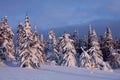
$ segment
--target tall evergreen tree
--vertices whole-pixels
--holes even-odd
[[[78,34],[79,33],[75,30],[71,38],[74,40],[75,48],[77,53],[80,53],[80,42]]]
[[[44,62],[44,49],[42,43],[40,43],[40,41],[39,37],[37,33],[36,26],[35,27],[33,35],[33,41],[31,45],[31,49],[33,50],[31,50],[35,57],[36,55],[37,59],[36,57],[37,61],[36,66],[37,64],[39,68],[40,64],[43,64]]]
[[[102,53],[100,49],[100,47],[97,36],[95,30],[92,29],[90,25],[89,30],[88,36],[89,40],[88,38],[89,44],[89,55],[91,55],[92,60],[91,58],[92,64],[92,66],[96,68],[98,68],[100,63],[104,62],[103,61],[103,58]]]
[[[106,31],[102,37],[101,42],[101,48],[103,52],[103,56],[105,61],[107,61],[108,57],[109,59],[110,53],[110,47],[114,48],[114,42],[112,37],[112,33],[111,32],[110,27],[107,27]]]
[[[60,41],[60,45],[62,52],[61,57],[62,55],[62,58],[61,65],[71,67],[75,67],[77,65],[76,62],[76,58],[75,57],[76,51],[73,43],[75,42],[71,39],[70,40],[70,35],[65,33],[61,39]]]
[[[105,58],[110,64],[113,69],[117,69],[120,68],[120,59],[119,48],[118,50],[116,46],[115,48],[115,42],[112,37],[112,33],[111,32],[110,27],[107,27],[106,36],[105,34],[104,39],[103,44],[104,42],[103,47],[103,49]],[[118,44],[119,44],[119,43],[118,42]]]
[[[51,62],[55,62],[56,65],[58,62],[59,57],[58,50],[58,45],[56,44],[58,44],[56,39],[55,36],[55,32],[54,34],[53,30],[50,30],[48,34],[49,39],[47,43],[47,59]]]
[[[32,33],[31,28],[29,21],[29,19],[27,15],[25,19],[25,20],[25,24],[22,28],[22,25],[19,25],[18,29],[17,33],[18,31],[17,44],[18,44],[16,49],[17,49],[16,51],[18,55],[19,59],[19,66],[22,67],[37,68],[41,65],[40,64],[44,63],[43,62],[42,49],[39,43],[40,43],[39,39],[35,30],[34,34]]]
[[[9,26],[7,21],[8,21],[6,16],[0,20],[0,61],[6,63],[11,62],[15,60],[14,51],[13,35],[14,35],[10,26]]]
[[[21,22],[18,26],[17,35],[16,48],[16,55],[15,53],[16,57],[18,63],[19,62],[19,58],[20,52],[22,49],[22,45],[24,41],[23,42],[23,38],[27,35],[25,35],[25,31],[23,30],[23,26],[24,27],[22,23]]]
[[[71,37],[71,40],[72,38],[74,40],[74,44],[76,52],[76,55],[75,55],[78,66],[79,66],[79,59],[81,52],[81,48],[80,50],[81,44],[80,40],[81,42],[80,38],[79,40],[78,32],[79,31],[75,30]]]

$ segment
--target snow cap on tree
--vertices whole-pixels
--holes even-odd
[[[29,18],[30,17],[26,16],[25,21],[24,28],[23,28],[26,34],[26,36],[29,36],[29,38],[31,34],[32,36],[31,26],[30,25]]]
[[[112,35],[110,27],[107,27],[106,35],[107,39],[108,40],[112,40]]]
[[[30,27],[29,17],[27,15],[25,18],[25,27]]]
[[[49,38],[50,39],[54,39],[55,38],[55,34],[51,28],[48,34]]]
[[[95,30],[93,30],[92,33],[91,42],[91,46],[96,46],[100,47],[97,36]]]

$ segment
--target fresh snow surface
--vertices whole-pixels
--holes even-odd
[[[41,69],[30,69],[26,68],[12,67],[4,66],[0,66],[0,80],[120,80],[120,70],[117,70],[112,72],[108,72],[97,70],[93,70],[81,68],[70,68],[66,67],[54,66],[43,65],[39,68]]]

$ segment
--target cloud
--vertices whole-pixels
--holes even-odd
[[[99,19],[103,20],[108,19],[117,20],[115,19],[120,19],[119,15],[120,13],[120,0],[18,0],[6,1],[4,0],[0,2],[0,10],[1,12],[0,17],[2,17],[5,15],[7,15],[11,21],[11,25],[16,26],[17,23],[22,20],[24,21],[24,18],[27,11],[30,18],[31,24],[37,23],[38,26],[48,28],[51,26],[54,27],[59,27],[73,25],[86,23],[86,24],[90,22],[91,21],[97,20]]]

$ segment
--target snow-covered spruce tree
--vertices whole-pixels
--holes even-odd
[[[43,58],[44,62],[47,62],[47,58],[46,53],[47,53],[46,46],[47,43],[45,39],[44,38],[43,34],[40,34],[39,36],[40,44],[41,48],[42,46]]]
[[[113,49],[112,47],[108,48],[110,49],[110,55],[108,59],[108,61],[113,69],[120,69],[120,55],[117,50],[118,49]]]
[[[80,50],[81,44],[81,40],[79,39],[78,32],[79,31],[75,30],[71,37],[71,39],[75,40],[74,41],[74,44],[76,52],[75,58],[76,57],[77,64],[79,67],[79,59],[81,52],[81,48]]]
[[[61,63],[62,66],[73,67],[75,67],[77,65],[76,62],[76,58],[75,57],[76,51],[73,43],[75,42],[71,39],[70,40],[70,35],[65,33],[61,39],[60,41],[61,53],[62,58]]]
[[[18,55],[19,59],[19,66],[23,68],[24,67],[34,68],[38,68],[39,67],[42,62],[43,64],[42,52],[39,42],[38,36],[37,35],[35,31],[34,34],[32,33],[31,28],[29,21],[28,16],[26,16],[25,23],[25,25],[23,27],[20,25],[18,25],[22,27],[21,28],[19,26],[18,30],[18,34],[17,32],[18,35],[17,37],[18,41],[17,39],[18,44],[17,42],[16,54]],[[23,30],[21,32],[20,28],[21,29]],[[22,34],[21,36],[19,35]]]
[[[108,58],[107,59],[107,60],[110,64],[113,69],[119,69],[120,67],[120,58],[119,49],[115,48],[117,47],[113,48],[111,45],[109,48],[110,53]]]
[[[90,33],[89,38],[89,42],[90,40],[89,44],[89,48],[90,47],[88,51],[88,52],[91,57],[92,68],[96,68],[102,70],[108,70],[106,71],[111,70],[111,68],[108,63],[103,61],[103,57],[102,52],[100,49],[100,44],[99,44],[97,36],[95,30],[91,30],[93,29],[91,28],[88,29],[92,29],[88,31],[90,32],[89,35]]]
[[[89,48],[94,48],[95,50],[94,49],[95,55],[99,58],[97,59],[101,59],[99,60],[100,62],[103,61],[103,57],[102,52],[100,49],[100,44],[99,44],[97,36],[95,30],[92,30],[92,34],[90,36],[90,45],[91,47]]]
[[[33,55],[37,57],[38,58],[36,58],[38,62],[36,62],[38,66],[39,65],[44,63],[44,55],[43,57],[44,51],[44,47],[42,43],[40,43],[40,41],[39,37],[37,33],[36,26],[35,27],[33,35],[33,41],[30,46],[31,46],[31,51],[33,54]]]
[[[30,59],[30,55],[31,53],[29,49],[30,45],[29,47],[30,43],[31,40],[32,42],[32,34],[30,25],[28,19],[27,15],[26,18],[25,25],[20,24],[18,25],[17,38],[16,53],[18,55],[18,59],[19,63],[18,63],[20,67],[30,67],[34,64],[31,64]]]
[[[8,24],[7,16],[6,16],[0,20],[0,61],[7,64],[8,63],[9,63],[15,60],[14,51],[13,35],[14,35],[9,25]]]
[[[95,30],[92,30],[91,25],[89,28],[88,37],[88,41],[89,49],[86,51],[85,52],[83,48],[81,48],[83,52],[80,56],[80,67],[93,68],[98,68],[100,62],[101,64],[102,60],[103,62],[102,55],[100,48],[100,45],[99,45],[97,36]]]
[[[24,43],[23,39],[25,36],[25,31],[23,29],[23,24],[21,22],[18,26],[17,35],[16,48],[16,55],[15,53],[17,62],[19,62],[19,57],[20,53],[21,49],[20,51],[22,44],[23,41]]]
[[[80,41],[78,35],[78,31],[77,33],[76,29],[71,37],[74,41],[75,47],[77,53],[80,53]]]
[[[58,50],[58,46],[57,43],[58,45],[56,38],[55,39],[55,34],[52,29],[51,29],[48,34],[49,40],[47,42],[47,48],[46,46],[47,50],[46,48],[47,52],[47,61],[50,61],[50,63],[55,65],[56,64],[58,63],[59,56],[58,52],[59,54]]]
[[[102,49],[104,53],[104,57],[106,61],[107,60],[110,64],[113,69],[117,69],[120,68],[120,54],[118,52],[118,48],[117,50],[114,46],[115,43],[112,37],[112,33],[111,32],[110,27],[107,27],[107,29],[104,35],[103,41],[104,40],[103,42],[102,40],[103,46],[102,44]]]
[[[110,27],[107,27],[107,29],[103,36],[100,38],[102,38],[101,41],[101,48],[103,52],[103,57],[106,62],[110,54],[110,48],[109,50],[110,47],[114,48],[114,42],[112,37],[112,33],[111,32]]]

